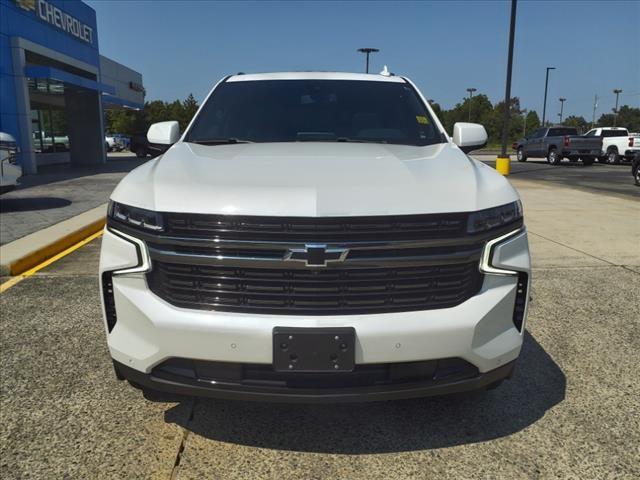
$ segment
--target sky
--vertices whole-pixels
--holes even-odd
[[[101,53],[142,73],[148,100],[182,100],[191,92],[200,103],[215,83],[227,74],[300,70],[364,71],[364,56],[356,51],[360,47],[379,47],[380,52],[371,56],[371,72],[379,72],[386,63],[394,74],[411,77],[426,97],[449,109],[461,101],[469,87],[476,88],[495,102],[504,98],[507,59],[510,5],[508,1],[322,2],[269,2],[86,0],[96,10]],[[521,107],[542,112],[546,66],[557,68],[550,72],[547,118],[559,112],[559,97],[565,97],[564,115],[581,115],[591,121],[595,93],[600,97],[595,118],[615,107],[614,88],[623,89],[619,103],[640,108],[640,1],[565,1],[519,0],[517,10],[512,89],[512,96],[520,97]]]

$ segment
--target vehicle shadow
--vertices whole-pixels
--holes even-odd
[[[165,421],[176,424],[200,436],[218,441],[255,447],[303,452],[353,454],[387,453],[431,449],[485,441],[510,435],[524,429],[538,420],[551,408],[563,401],[565,395],[566,379],[560,368],[533,337],[527,333],[514,378],[483,396],[471,395],[356,404],[317,405],[280,404],[224,401],[201,399],[195,400],[193,413],[187,421],[183,414],[183,407],[180,403],[165,412]],[[194,402],[189,397],[183,402]]]
[[[22,197],[20,198],[12,198],[0,199],[0,213],[19,212],[23,212],[39,210],[46,210],[66,207],[72,203],[70,200],[64,198],[54,197]]]

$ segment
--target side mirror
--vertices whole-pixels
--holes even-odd
[[[471,151],[482,147],[486,145],[488,138],[487,132],[483,126],[479,124],[462,122],[454,123],[453,132],[453,141],[463,152],[467,153]]]
[[[178,141],[180,136],[179,125],[177,121],[166,121],[152,124],[147,133],[147,139],[149,143],[170,146]]]

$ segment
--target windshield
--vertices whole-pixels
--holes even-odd
[[[445,141],[414,89],[407,83],[341,80],[266,80],[255,81],[226,82],[219,85],[207,101],[186,138],[187,142],[211,143],[325,141],[340,141],[373,142],[422,146]]]

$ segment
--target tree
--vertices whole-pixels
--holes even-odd
[[[197,111],[199,107],[197,102],[191,93],[187,97],[182,103],[183,111],[183,116],[181,120],[181,129],[185,130],[188,125]]]
[[[504,101],[497,103],[484,119],[483,123],[488,134],[490,144],[497,144],[501,143],[504,112]],[[518,97],[513,97],[510,102],[509,111],[510,117],[507,135],[507,142],[511,143],[522,136],[523,126],[523,118],[520,106],[520,102]]]
[[[526,133],[527,132],[531,132],[536,129],[540,127],[540,120],[538,115],[536,111],[532,110],[527,113],[526,118],[526,128],[525,135]],[[523,131],[524,129],[524,124],[523,126]]]
[[[457,104],[453,109],[446,111],[442,111],[441,120],[447,132],[452,133],[454,124],[458,122],[469,122],[469,106],[471,106],[471,122],[484,123],[484,121],[493,108],[490,101],[487,96],[483,94],[479,94],[471,99],[465,98],[462,102]]]
[[[631,107],[627,105],[624,105],[619,108],[616,124],[618,126],[627,128],[631,132],[636,132],[640,131],[640,108]],[[604,127],[609,127],[614,125],[614,113],[608,113],[600,116],[597,122],[597,126]]]
[[[578,130],[579,133],[583,133],[587,130],[589,125],[587,121],[581,116],[573,116],[573,115],[566,118],[563,124],[567,126],[574,127]]]

